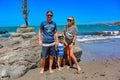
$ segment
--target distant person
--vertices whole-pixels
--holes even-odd
[[[41,65],[42,63],[41,67],[42,67],[40,71],[41,75],[42,74],[44,73],[45,61],[48,56],[49,56],[49,69],[50,73],[53,73],[52,67],[53,63],[53,59],[55,55],[56,56],[55,46],[59,45],[58,44],[58,35],[57,30],[56,23],[52,21],[53,13],[52,11],[47,11],[46,14],[47,20],[41,23],[38,38],[39,36],[39,44],[42,45],[41,60]],[[55,41],[56,38],[56,43]]]
[[[60,71],[61,70],[61,66],[64,54],[64,36],[65,35],[61,34],[58,36],[59,42],[57,50],[57,58],[58,70]]]
[[[68,25],[66,25],[64,29],[65,41],[65,47],[67,55],[68,62],[69,66],[67,67],[68,69],[72,67],[71,58],[73,60],[76,65],[78,71],[82,70],[81,69],[74,54],[75,43],[76,39],[77,29],[76,30],[75,20],[73,16],[72,16],[67,19],[68,23]]]

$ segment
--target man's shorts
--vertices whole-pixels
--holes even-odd
[[[55,45],[51,46],[42,46],[41,58],[47,58],[49,56],[56,56],[56,54]]]

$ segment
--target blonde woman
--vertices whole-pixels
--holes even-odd
[[[77,70],[80,71],[81,69],[78,63],[74,54],[74,51],[76,38],[77,28],[76,30],[75,20],[73,16],[70,17],[66,20],[68,21],[68,25],[66,27],[65,25],[64,31],[65,39],[64,44],[65,42],[65,47],[67,55],[67,59],[68,59],[69,66],[67,67],[68,69],[72,67],[71,58],[73,60],[76,65]]]

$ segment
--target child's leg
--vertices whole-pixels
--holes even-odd
[[[61,67],[63,57],[60,57],[60,65]]]
[[[60,58],[59,56],[57,62],[58,66],[58,70],[60,70]]]

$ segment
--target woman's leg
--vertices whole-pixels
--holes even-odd
[[[70,52],[69,46],[66,46],[66,50],[68,63],[69,64],[68,69],[71,67],[72,67],[71,61]]]
[[[79,72],[81,70],[76,58],[74,54],[74,50],[75,46],[73,45],[74,46],[69,46],[70,52],[70,56],[76,65],[76,66]]]

